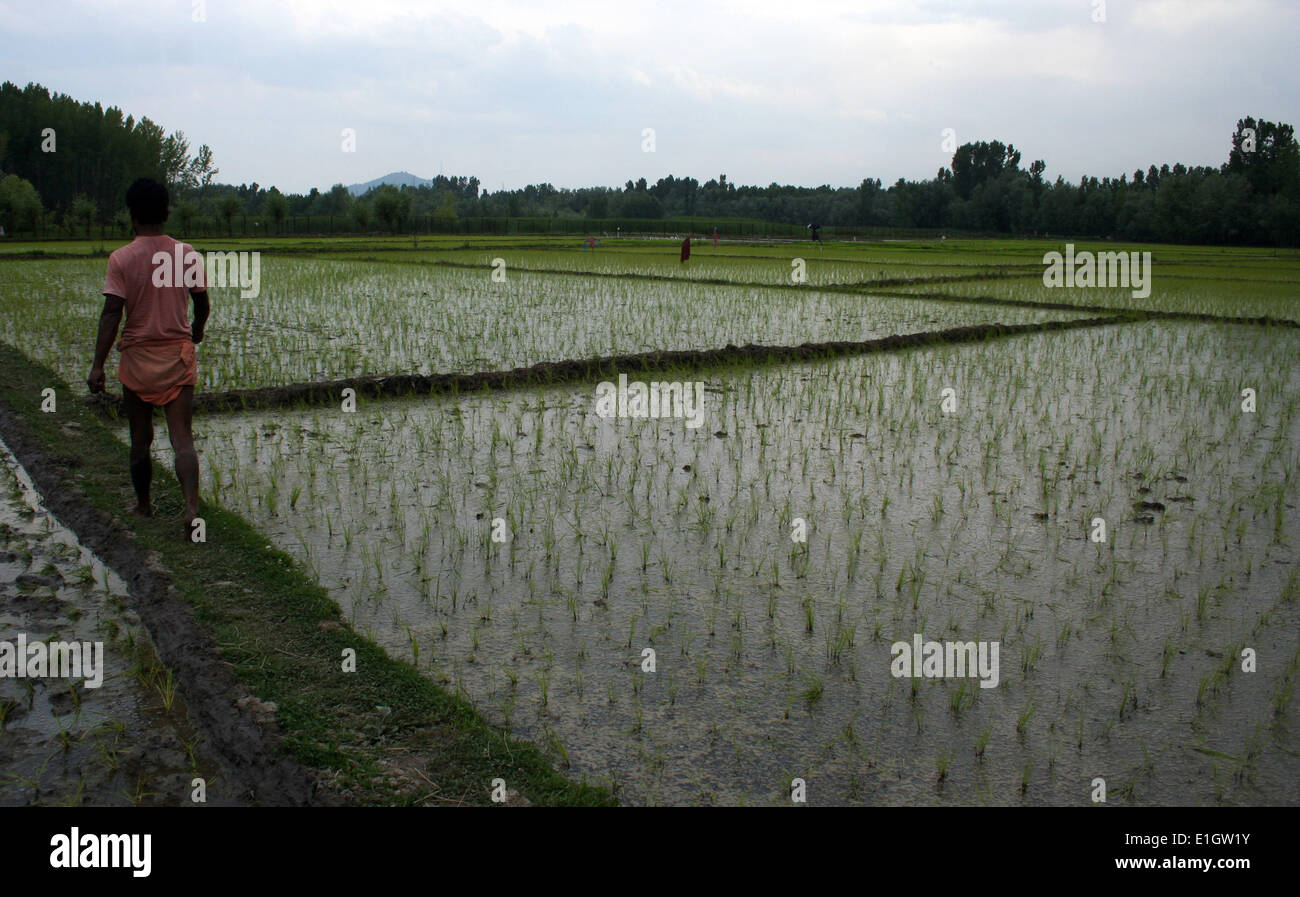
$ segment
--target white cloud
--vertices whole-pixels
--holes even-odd
[[[601,2],[535,4],[492,0],[445,0],[433,5],[386,0],[207,1],[208,22],[191,23],[188,4],[158,0],[109,8],[89,1],[63,8],[0,1],[0,31],[21,37],[7,45],[6,77],[120,107],[213,146],[224,179],[273,183],[291,191],[400,170],[477,174],[486,183],[620,184],[629,177],[726,173],[737,182],[857,183],[863,177],[930,177],[945,160],[938,147],[941,128],[955,127],[959,141],[999,138],[1073,179],[1082,173],[1115,174],[1162,160],[1217,165],[1236,118],[1249,113],[1300,124],[1297,86],[1289,62],[1300,10],[1265,0],[1109,1],[1107,23],[1095,25],[1084,0],[921,0],[907,5],[873,0],[723,0],[636,5]],[[358,153],[338,153],[338,130],[358,128]],[[657,153],[639,152],[643,126],[657,129]]]

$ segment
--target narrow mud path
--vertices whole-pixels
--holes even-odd
[[[91,647],[89,665],[84,652],[69,670],[24,670],[42,676],[0,678],[0,805],[130,806],[135,805],[168,806],[239,804],[226,794],[225,782],[190,725],[188,715],[137,614],[127,607],[127,586],[48,511],[23,468],[0,439],[0,638],[11,645],[49,642]]]
[[[113,517],[93,508],[77,486],[73,472],[77,459],[54,455],[30,434],[21,417],[0,401],[0,436],[29,476],[49,511],[85,546],[120,576],[126,585],[128,606],[146,627],[161,662],[173,672],[178,691],[189,710],[190,721],[216,765],[226,793],[235,802],[302,806],[316,801],[315,780],[298,764],[280,751],[273,727],[258,721],[234,702],[247,694],[214,647],[211,636],[196,619],[191,608],[176,597],[167,572],[152,555],[135,545],[133,532]]]

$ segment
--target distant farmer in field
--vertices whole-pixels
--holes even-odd
[[[681,245],[680,260],[683,263],[689,259],[691,250],[690,245],[690,239],[688,235],[683,241]]]
[[[810,223],[807,227],[811,233],[811,238],[813,241],[820,242],[820,225],[815,223]]]
[[[718,235],[719,233],[717,225],[713,229],[713,246],[716,250],[718,243]]]
[[[153,409],[163,407],[175,456],[175,469],[184,497],[183,519],[187,535],[199,510],[199,467],[192,434],[193,391],[197,381],[196,345],[202,341],[210,308],[201,256],[189,244],[181,243],[162,233],[169,210],[169,192],[160,182],[141,178],[130,186],[125,196],[136,238],[109,256],[94,362],[87,381],[91,393],[104,393],[106,380],[104,366],[125,309],[126,320],[118,346],[120,356],[117,373],[123,388],[123,406],[131,428],[130,475],[138,501],[132,512],[145,517],[153,514],[150,492],[152,472],[150,449],[153,439]],[[193,324],[187,318],[190,297],[195,307]]]

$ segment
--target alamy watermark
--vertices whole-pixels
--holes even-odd
[[[84,687],[92,689],[100,687],[103,681],[103,642],[28,641],[26,633],[19,633],[15,642],[0,641],[0,678],[45,678],[82,679]]]
[[[151,257],[154,267],[152,282],[155,287],[183,286],[193,288],[203,285],[222,288],[239,286],[241,299],[256,298],[260,292],[260,252],[210,251],[204,255],[196,251],[184,253],[179,242],[172,253],[160,250]]]
[[[1110,287],[1131,288],[1133,298],[1147,298],[1150,294],[1151,252],[1106,252],[1096,253],[1086,250],[1076,253],[1073,243],[1066,243],[1065,254],[1052,250],[1044,254],[1042,263],[1046,266],[1043,276],[1043,284],[1048,287]]]
[[[920,633],[914,635],[911,643],[901,641],[891,644],[891,674],[896,678],[944,678],[979,677],[981,688],[993,688],[999,684],[999,641],[957,642],[924,641]]]
[[[50,867],[55,868],[131,868],[133,877],[148,877],[151,872],[151,834],[82,834],[78,827],[71,827],[69,834],[57,834],[51,837]]]
[[[617,385],[609,381],[603,381],[596,386],[596,414],[602,418],[684,418],[686,427],[695,429],[703,424],[704,383],[700,381],[645,382],[639,381],[629,382],[626,374],[619,374]]]

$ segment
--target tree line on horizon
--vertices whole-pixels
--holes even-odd
[[[1292,125],[1248,116],[1239,120],[1221,166],[1154,165],[1115,177],[1047,180],[1042,159],[1022,168],[1020,151],[997,140],[964,143],[932,180],[898,180],[888,187],[868,176],[857,187],[737,186],[723,174],[706,182],[669,175],[650,185],[644,177],[617,187],[555,188],[549,182],[493,192],[482,189],[478,177],[439,177],[417,188],[381,185],[355,198],[344,185],[286,195],[273,186],[219,184],[211,148],[202,145],[192,156],[182,131],[167,135],[159,125],[30,84],[22,89],[7,81],[0,88],[0,223],[9,233],[35,230],[36,224],[71,235],[108,223],[126,231],[125,189],[136,177],[151,176],[167,184],[173,195],[173,222],[183,233],[201,221],[231,229],[235,217],[251,216],[278,232],[287,217],[334,216],[361,232],[377,228],[397,234],[426,218],[713,219],[724,229],[728,218],[841,227],[936,229],[1018,235],[1068,235],[1152,242],[1300,246],[1300,153]],[[44,150],[52,128],[56,150]]]

